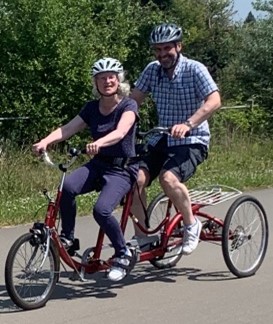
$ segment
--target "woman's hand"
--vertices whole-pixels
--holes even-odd
[[[98,154],[101,146],[98,141],[95,141],[95,142],[87,144],[86,147],[86,153],[90,155],[94,155]]]
[[[37,143],[36,143],[32,146],[32,150],[35,155],[37,156],[41,155],[41,154],[44,150],[45,152],[47,148],[47,144],[45,142],[41,141]]]

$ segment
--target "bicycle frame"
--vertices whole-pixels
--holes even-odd
[[[64,262],[66,264],[77,272],[84,270],[85,273],[93,273],[107,269],[110,265],[109,260],[104,261],[100,259],[105,235],[101,228],[99,231],[95,246],[91,249],[93,253],[92,258],[86,263],[76,261],[73,257],[71,257],[63,245],[60,239],[55,225],[58,216],[61,197],[62,195],[62,188],[66,173],[66,171],[63,171],[59,188],[58,188],[55,201],[51,199],[48,204],[47,210],[44,222],[45,226],[48,230],[52,238],[55,243],[55,247],[58,249],[60,257]],[[138,261],[140,262],[149,260],[163,255],[166,249],[169,237],[178,222],[182,221],[182,215],[179,213],[171,218],[170,211],[172,204],[169,200],[169,207],[166,216],[158,226],[152,230],[147,230],[136,221],[130,210],[132,203],[135,187],[127,193],[122,211],[120,224],[123,234],[125,233],[129,218],[146,234],[153,234],[157,232],[161,229],[161,245],[152,249],[152,250],[140,253]]]
[[[56,229],[55,224],[58,216],[64,181],[68,167],[72,165],[81,151],[73,150],[71,161],[66,164],[56,165],[51,161],[46,152],[44,152],[44,161],[51,166],[58,167],[63,173],[61,177],[60,184],[56,196],[55,201],[50,199],[45,192],[49,200],[47,211],[44,223],[50,234],[59,252],[60,258],[71,268],[78,272],[93,273],[99,271],[105,270],[111,265],[111,259],[105,260],[100,260],[105,234],[100,228],[95,246],[86,250],[82,256],[75,254],[83,259],[81,263],[72,258],[63,246]],[[160,232],[160,237],[159,244],[155,245],[149,251],[139,251],[138,262],[146,261],[150,261],[156,258],[163,257],[166,252],[172,248],[169,244],[169,239],[171,235],[176,240],[174,245],[182,244],[183,235],[180,230],[179,234],[174,234],[176,227],[182,228],[183,216],[175,207],[175,215],[171,215],[172,202],[168,198],[166,214],[160,222],[154,229],[145,229],[131,212],[131,208],[134,192],[136,189],[136,185],[126,194],[122,211],[120,224],[123,235],[125,233],[129,217],[133,222],[145,235],[151,235]],[[224,221],[199,210],[211,203],[205,203],[202,200],[192,203],[192,211],[194,215],[204,218],[209,226],[203,226],[200,239],[206,241],[221,241],[222,236],[217,229],[224,226]],[[222,193],[213,189],[213,193],[205,196],[201,195],[201,198],[209,198],[214,201],[221,200]],[[158,127],[140,135],[144,138],[152,132],[169,133],[169,129]],[[200,197],[198,190],[197,197]],[[89,256],[92,251],[92,257]],[[236,195],[240,192],[236,191]]]
[[[89,258],[88,262],[79,262],[70,256],[66,249],[63,246],[58,234],[55,226],[59,211],[63,185],[66,174],[67,168],[58,166],[63,173],[61,177],[60,184],[56,196],[55,201],[51,199],[49,201],[44,223],[46,227],[49,231],[61,258],[64,262],[66,264],[77,272],[92,273],[108,269],[110,265],[110,260],[100,260],[105,234],[100,228],[96,243],[94,247],[88,249],[85,253],[85,255],[92,251],[92,258]],[[138,262],[148,261],[164,255],[168,246],[168,239],[178,224],[183,222],[183,216],[176,210],[176,214],[171,216],[172,203],[168,198],[166,215],[157,227],[146,230],[131,213],[131,208],[134,192],[137,189],[135,185],[127,194],[125,197],[121,217],[120,224],[123,234],[125,234],[129,218],[138,226],[141,231],[147,235],[151,235],[160,232],[160,244],[149,251],[141,252],[138,257]],[[211,221],[219,227],[223,227],[223,220],[219,219],[199,210],[205,205],[201,204],[192,204],[192,210],[194,215],[204,218],[208,221]],[[217,232],[216,230],[210,229],[206,231],[203,229],[200,236],[200,239],[206,241],[221,241],[221,233]],[[178,238],[182,242],[182,235],[178,236]]]

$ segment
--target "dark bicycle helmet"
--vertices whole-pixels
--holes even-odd
[[[155,27],[152,32],[151,32],[149,41],[150,45],[160,44],[161,43],[176,42],[180,42],[182,39],[182,29],[175,24],[171,23],[164,23],[160,25]]]
[[[123,71],[123,67],[120,62],[116,59],[108,57],[104,58],[103,58],[95,62],[92,68],[92,75],[93,77],[98,74],[104,72],[111,72],[122,73]]]

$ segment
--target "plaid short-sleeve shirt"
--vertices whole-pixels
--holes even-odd
[[[180,55],[178,62],[175,68],[171,81],[164,72],[159,62],[155,61],[148,64],[136,82],[135,87],[143,93],[150,93],[156,105],[158,117],[159,126],[168,127],[185,122],[189,118],[198,110],[203,103],[205,98],[214,91],[218,91],[218,87],[213,80],[207,69],[202,63],[192,60]],[[208,123],[209,122],[205,121],[192,130],[190,136],[182,139],[175,139],[169,136],[168,139],[168,146],[174,146],[179,145],[200,143],[209,146],[210,134]],[[155,145],[159,139],[158,135],[151,139],[151,144]]]

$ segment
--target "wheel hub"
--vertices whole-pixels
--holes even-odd
[[[247,241],[251,239],[251,235],[247,235],[244,228],[242,226],[238,226],[235,230],[234,233],[232,243],[231,242],[232,251],[239,248],[240,247]]]

